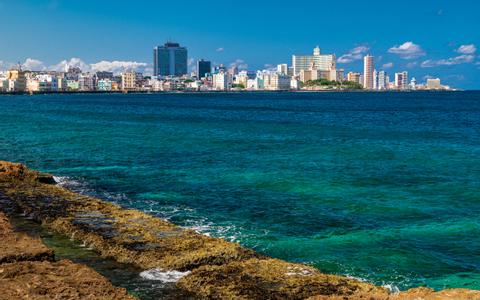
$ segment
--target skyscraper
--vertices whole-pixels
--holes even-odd
[[[197,78],[200,79],[204,77],[207,73],[211,73],[211,63],[210,61],[206,61],[202,59],[201,59],[197,61]]]
[[[388,84],[387,79],[388,77],[385,71],[384,72],[383,70],[378,73],[378,82],[377,89],[380,90],[385,90],[388,88]]]
[[[321,53],[318,45],[313,51],[313,55],[293,55],[292,58],[293,75],[298,76],[302,70],[309,70],[313,62],[317,70],[324,71],[336,70],[336,59],[335,55],[331,54],[327,55]]]
[[[162,46],[158,46],[154,48],[153,53],[154,76],[180,76],[184,75],[188,73],[188,65],[187,61],[188,57],[188,52],[185,47],[181,47],[178,43],[167,42]]]
[[[395,87],[400,90],[406,90],[408,87],[408,72],[404,71],[405,72],[395,73]]]
[[[364,83],[363,85],[365,89],[373,89],[374,87],[374,80],[373,76],[374,70],[374,57],[370,55],[368,55],[364,57],[364,73],[363,75]]]

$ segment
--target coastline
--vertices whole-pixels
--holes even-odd
[[[185,91],[181,90],[173,91],[130,91],[126,92],[121,90],[117,91],[60,91],[46,92],[48,91],[28,93],[30,92],[0,92],[0,96],[29,95],[68,95],[101,94],[106,95],[113,94],[111,95],[128,94],[128,95],[135,94],[245,94],[265,94],[288,93],[378,93],[382,94],[389,93],[443,93],[462,92],[466,92],[469,90],[417,90],[413,91],[409,90],[368,90],[346,89],[319,89],[317,90],[251,90],[209,91],[197,91],[189,90]]]
[[[77,194],[56,185],[52,175],[32,171],[22,165],[0,161],[0,194],[5,200],[0,202],[0,211],[8,213],[19,213],[60,234],[84,243],[106,258],[114,259],[119,262],[133,265],[141,269],[152,273],[179,272],[183,275],[176,284],[178,288],[194,294],[200,298],[241,299],[436,299],[480,299],[480,292],[461,289],[446,290],[438,292],[425,288],[414,289],[396,294],[391,294],[387,289],[346,277],[324,274],[318,270],[305,265],[285,262],[262,255],[236,244],[221,239],[208,237],[180,227],[136,210],[124,209],[118,206],[98,199]]]

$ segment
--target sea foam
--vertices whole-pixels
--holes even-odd
[[[166,283],[172,283],[176,282],[181,278],[191,273],[190,272],[190,271],[185,272],[175,271],[177,270],[170,271],[166,271],[156,268],[158,269],[152,269],[144,271],[140,273],[140,276],[145,279],[150,280],[160,281]]]

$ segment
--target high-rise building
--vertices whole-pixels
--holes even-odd
[[[377,89],[380,90],[386,90],[388,87],[388,77],[385,71],[380,71],[378,72],[377,81]]]
[[[327,55],[322,55],[318,46],[314,50],[312,55],[292,55],[293,76],[298,76],[302,70],[308,70],[311,66],[313,62],[317,70],[324,71],[329,71],[336,68],[336,59],[335,55],[331,54]]]
[[[187,48],[181,46],[177,43],[167,42],[162,46],[158,46],[154,48],[153,53],[154,76],[182,76],[188,73],[188,53]]]
[[[197,61],[197,78],[200,79],[206,77],[206,73],[207,74],[211,73],[211,63],[210,61],[206,61],[202,59],[201,59]]]
[[[374,57],[370,55],[368,55],[364,57],[364,68],[363,81],[363,85],[365,89],[373,89],[374,87],[374,80],[373,76],[374,70]]]
[[[408,89],[408,72],[404,71],[405,72],[395,73],[395,87],[400,90],[404,90]]]
[[[231,77],[229,73],[222,70],[220,72],[213,74],[213,89],[221,91],[230,90],[232,81]]]

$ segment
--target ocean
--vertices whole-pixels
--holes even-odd
[[[237,242],[273,257],[310,264],[327,273],[346,275],[401,290],[419,286],[427,286],[435,289],[460,288],[480,289],[480,92],[432,92],[386,93],[346,92],[342,93],[240,93],[184,94],[69,94],[0,96],[0,159],[25,163],[30,167],[55,174],[59,183],[76,191],[141,210],[203,233]]]

